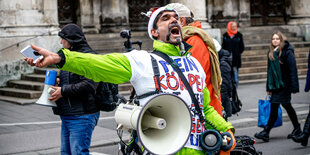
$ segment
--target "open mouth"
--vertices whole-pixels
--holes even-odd
[[[179,35],[180,33],[179,28],[176,26],[175,26],[171,28],[170,33],[173,35]]]

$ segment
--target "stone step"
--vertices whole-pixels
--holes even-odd
[[[0,95],[6,96],[17,97],[31,99],[39,98],[41,95],[42,91],[30,90],[20,89],[14,88],[10,88],[6,87],[4,88],[0,88]]]
[[[254,61],[265,60],[267,61],[267,55],[266,53],[262,55],[245,55],[247,56],[242,55],[242,62],[250,61]],[[304,58],[308,56],[308,52],[295,52],[295,58]]]
[[[88,42],[92,41],[103,40],[119,39],[123,39],[126,40],[120,36],[120,33],[103,33],[101,34],[85,34],[85,36]],[[133,39],[141,37],[148,37],[148,33],[146,32],[135,32],[131,31],[131,39]]]
[[[119,41],[115,42],[116,41],[111,42],[105,41],[94,41],[90,43],[90,47],[91,46],[93,50],[100,49],[124,49],[125,47],[124,48],[124,43],[123,41]],[[152,47],[153,43],[154,42],[147,40],[139,40],[142,41],[142,45],[141,48],[144,49],[145,47],[149,47],[151,45]],[[138,49],[139,49],[139,46],[136,44],[132,44],[132,47]]]
[[[9,102],[21,105],[31,104],[35,103],[38,99],[29,99],[25,98],[13,97],[0,95],[0,100],[3,101]]]
[[[239,74],[244,74],[253,73],[266,72],[267,70],[267,66],[258,66],[254,67],[249,67],[243,68],[245,67],[239,68]]]
[[[244,44],[246,45],[247,44],[259,44],[270,43],[271,39],[270,41],[270,38],[250,38],[246,37],[244,40]],[[301,37],[288,37],[287,40],[289,40],[291,42],[301,42],[305,40]]]
[[[116,53],[122,53],[126,52],[124,47],[122,46],[119,46],[115,47],[96,47],[92,49],[99,54],[103,54]],[[141,47],[142,50],[151,51],[153,50],[152,45],[152,44],[148,45],[142,45],[142,49]],[[137,45],[133,45],[133,48],[138,50],[140,49]]]
[[[239,27],[238,30],[239,31],[243,33],[247,33],[260,32],[265,32],[272,33],[276,30],[280,30],[283,33],[289,32],[290,31],[286,28],[284,28],[280,26],[252,26],[250,27]],[[226,28],[222,28],[221,30],[226,31]]]
[[[60,70],[54,67],[50,66],[51,67],[41,68],[36,67],[34,70],[34,73],[37,74],[44,74],[45,75],[46,74],[46,70],[54,70],[58,72],[58,74]]]
[[[258,73],[251,73],[243,74],[239,74],[239,79],[240,81],[245,80],[261,79],[266,79],[267,77],[267,72],[260,72]],[[307,73],[307,68],[305,69],[299,69],[298,71],[298,75],[306,75]]]
[[[21,77],[22,80],[34,81],[39,82],[43,82],[44,84],[45,79],[45,75],[43,74],[23,74]]]
[[[27,81],[25,81],[27,80],[15,80],[11,81],[8,81],[7,86],[13,88],[23,89],[30,90],[35,90],[42,91],[44,87],[44,82]]]
[[[258,79],[244,80],[239,81],[239,84],[248,84],[255,83],[259,83],[263,82],[266,83],[266,78],[262,78],[264,79]],[[306,77],[306,75],[298,75],[298,78],[301,79],[305,79]]]
[[[249,45],[245,45],[245,50],[263,50],[261,49],[267,50],[269,48],[270,44],[247,44]],[[290,42],[294,48],[297,48],[310,47],[310,42]]]
[[[252,67],[265,66],[267,65],[267,60],[262,60],[258,61],[252,61],[242,62],[242,68]],[[302,63],[306,63],[308,60],[306,57],[304,58],[296,58],[296,60],[297,64]]]
[[[131,91],[127,90],[128,91],[119,91],[119,95],[120,94],[124,96],[128,96],[131,95]]]
[[[103,44],[99,43],[94,43],[94,45],[90,45],[94,51],[95,51],[100,54],[113,53],[121,53],[126,52],[125,49],[124,45],[123,47],[123,42],[119,42],[121,43],[112,43],[108,45]],[[141,48],[142,50],[146,50],[148,51],[152,50],[153,42],[143,42]],[[136,49],[140,49],[138,45],[135,44],[131,46]]]
[[[239,74],[255,73],[262,72],[266,72],[267,70],[267,66],[258,66],[256,67],[249,67],[245,68],[243,67],[239,69]],[[307,63],[297,63],[297,68],[300,69],[306,69],[307,67]]]
[[[243,33],[241,32],[243,35],[243,40],[253,40],[268,39],[270,43],[270,40],[272,32],[271,33],[267,31],[259,31],[258,30],[259,34],[255,33],[255,34],[252,32],[247,33]],[[284,34],[287,38],[296,37],[296,33],[290,32],[286,32],[288,33],[284,33]]]
[[[260,49],[256,50],[246,50],[242,53],[242,57],[245,56],[252,56],[261,55],[265,55],[266,57],[268,50],[269,49],[265,50]],[[303,53],[307,53],[309,52],[309,48],[307,47],[304,47],[300,48],[294,48],[294,52],[295,54],[300,52]]]
[[[126,91],[131,91],[129,90],[133,87],[132,86],[130,82],[126,82],[128,83],[119,84],[118,87],[119,92]]]
[[[117,38],[104,39],[100,39],[89,41],[88,41],[90,45],[95,45],[98,43],[98,44],[105,45],[118,44],[123,45],[124,42],[128,40],[120,37]],[[148,36],[144,36],[142,37],[138,37],[130,38],[131,43],[132,42],[135,42],[139,40],[143,41],[142,42],[142,46],[144,42],[153,42]],[[90,46],[92,47],[94,46]]]

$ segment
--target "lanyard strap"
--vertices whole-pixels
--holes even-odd
[[[194,93],[187,80],[175,61],[166,54],[158,51],[156,51],[154,49],[153,53],[159,56],[164,59],[164,60],[170,64],[177,73],[183,82],[191,97],[192,101],[194,104],[196,112],[198,115],[202,123],[205,122],[204,116],[203,116],[197,100],[195,97]]]

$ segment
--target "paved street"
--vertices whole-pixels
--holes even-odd
[[[0,101],[0,154],[59,154],[60,136],[60,121],[58,117],[54,115],[49,107],[47,107],[36,105],[26,105],[22,106]],[[257,83],[259,84],[243,85],[239,85],[238,92],[243,104],[242,111],[237,115],[232,116],[229,120],[235,126],[237,130],[236,134],[249,134],[250,137],[257,131],[261,130],[261,128],[256,127],[257,121],[257,102],[259,98],[265,98],[265,83]],[[104,148],[110,147],[114,149],[118,147],[115,145],[119,140],[114,129],[116,125],[113,117],[114,113],[113,112],[105,113],[101,112],[100,121],[94,132],[92,142],[92,151],[103,153],[109,153],[107,152],[99,152]],[[292,102],[298,115],[299,120],[303,122],[308,112],[310,101],[310,93],[303,92],[305,80],[301,78],[300,83],[300,91],[302,92],[293,95]],[[285,138],[292,129],[292,125],[288,121],[284,126],[274,130],[271,134],[275,136],[275,140],[271,140],[268,144],[261,144],[257,145],[264,153],[265,145],[271,146],[269,145],[278,140],[279,135]],[[294,145],[296,150],[302,149],[307,151],[300,151],[303,152],[310,152],[310,146],[303,148],[299,147],[297,144],[288,142],[283,145]],[[283,110],[283,117],[286,122],[288,120],[287,115],[285,110]],[[284,152],[278,154],[286,154]],[[127,138],[128,134],[124,136]]]

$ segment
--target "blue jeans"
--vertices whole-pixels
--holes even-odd
[[[64,155],[75,155],[79,154],[84,155],[84,154],[88,155],[89,153],[89,149],[91,141],[92,133],[94,129],[97,124],[100,113],[101,112],[97,112],[97,113],[75,116],[60,116],[61,120],[62,120],[61,133],[61,154]]]
[[[239,80],[238,76],[239,74],[239,68],[237,67],[233,67],[233,82],[235,83],[236,87],[237,88],[238,88],[238,84]]]

